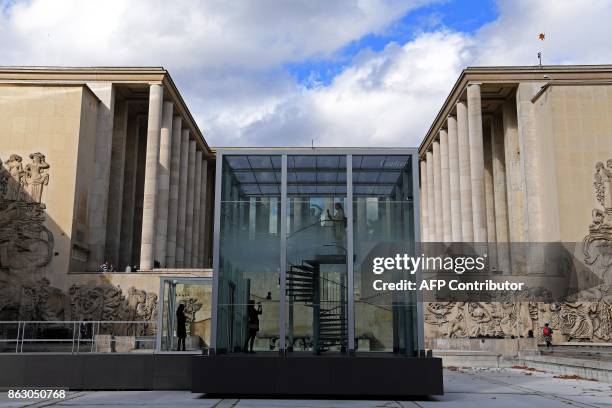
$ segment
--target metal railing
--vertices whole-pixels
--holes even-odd
[[[154,353],[155,349],[156,334],[157,330],[155,321],[0,321],[0,353],[16,353],[33,352],[37,353],[56,352],[76,354],[81,353],[144,352]]]

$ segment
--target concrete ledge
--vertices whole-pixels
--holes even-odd
[[[558,374],[565,375],[576,375],[588,379],[593,379],[604,382],[612,383],[612,362],[592,359],[583,359],[559,356],[543,355],[524,355],[521,359],[517,360],[517,364]]]
[[[495,368],[506,367],[510,365],[506,360],[504,360],[502,355],[494,352],[486,351],[454,350],[433,350],[432,352],[434,357],[438,357],[442,359],[443,367],[459,367],[482,368]]]
[[[119,353],[105,354],[57,354],[10,354],[0,355],[0,388],[21,388],[28,387],[35,388],[56,387],[67,388],[71,390],[191,390],[191,368],[192,354],[123,354]]]

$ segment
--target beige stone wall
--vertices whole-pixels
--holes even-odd
[[[88,217],[89,211],[91,182],[94,177],[95,147],[95,142],[97,123],[98,98],[86,87],[82,98],[79,137],[79,142],[76,169],[74,204],[74,220],[72,234],[72,245],[70,265],[69,271],[86,271],[89,229],[89,221]]]
[[[48,185],[44,186],[41,201],[46,207],[46,226],[54,236],[54,255],[46,268],[52,277],[59,276],[55,271],[64,272],[68,270],[70,259],[70,242],[73,230],[73,221],[76,171],[80,136],[82,132],[81,125],[81,114],[85,91],[84,86],[55,86],[1,85],[0,90],[0,157],[5,163],[13,153],[22,157],[23,166],[31,162],[30,154],[37,152],[42,153],[50,167],[47,172],[49,176]]]
[[[588,228],[592,221],[591,209],[602,207],[595,201],[593,182],[596,162],[605,162],[612,157],[612,85],[582,85],[576,86],[552,86],[536,100],[538,138],[545,140],[547,145],[554,150],[555,178],[545,175],[557,193],[561,241],[572,242],[580,242],[589,232]],[[543,192],[548,197],[554,189],[550,185],[551,189]]]

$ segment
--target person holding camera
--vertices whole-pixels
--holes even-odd
[[[259,330],[259,317],[262,313],[262,306],[260,302],[257,303],[257,309],[255,306],[255,301],[250,299],[247,307],[248,323],[248,335],[244,347],[245,352],[254,353],[253,348],[254,342],[256,335]]]

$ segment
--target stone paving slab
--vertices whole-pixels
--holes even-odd
[[[468,369],[444,370],[445,396],[410,401],[376,400],[321,400],[230,398],[221,400],[209,398],[203,395],[180,391],[118,391],[70,392],[66,400],[30,401],[9,400],[6,392],[0,393],[0,408],[27,407],[168,407],[194,406],[208,408],[285,408],[406,408],[453,407],[512,408],[534,407],[543,408],[566,407],[612,408],[612,385],[607,383],[576,379],[555,378],[553,374],[530,370],[501,368],[503,369]]]

